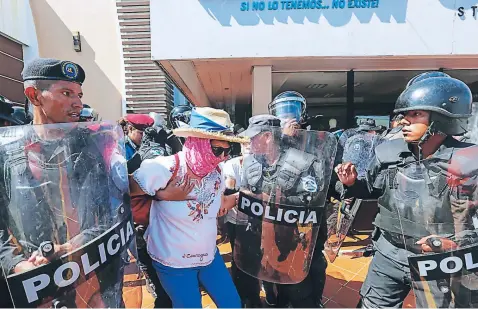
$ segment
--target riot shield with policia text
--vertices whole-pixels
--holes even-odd
[[[97,307],[124,307],[126,300],[128,306],[137,307],[141,306],[141,287],[131,286],[130,282],[139,279],[139,270],[132,256],[136,254],[136,249],[130,204],[126,162],[119,144],[123,137],[122,130],[117,126],[104,123],[93,123],[89,122],[1,128],[0,136],[13,136],[16,140],[0,147],[0,172],[3,181],[0,185],[0,257],[1,265],[0,280],[6,280],[10,294],[1,297],[11,297],[14,307],[92,308]]]
[[[393,183],[396,189],[387,191],[391,198],[392,208],[385,208],[380,210],[381,222],[389,227],[384,235],[389,242],[410,252],[409,258],[412,286],[416,299],[417,307],[436,308],[476,308],[478,304],[478,221],[477,213],[478,199],[477,189],[478,181],[478,146],[456,150],[450,159],[430,159],[406,165],[398,170]]]
[[[337,143],[335,136],[327,132],[296,130],[292,136],[284,135],[280,127],[263,126],[257,134],[251,138],[250,154],[244,157],[243,174],[238,205],[238,210],[248,215],[248,225],[236,225],[236,236],[234,254],[235,264],[246,273],[263,281],[285,284],[299,283],[307,276],[315,246],[330,180]],[[305,140],[309,141],[307,145],[301,142]],[[303,147],[309,148],[306,153]]]
[[[358,179],[363,179],[366,175],[367,169],[374,155],[374,149],[384,140],[380,135],[369,133],[365,131],[360,131],[354,128],[345,131],[344,136],[348,137],[344,141],[342,160],[343,163],[349,162],[354,164],[358,175]],[[328,236],[325,245],[325,251],[328,256],[330,261],[334,262],[345,239],[348,234],[357,213],[364,200],[354,198],[345,201],[341,201],[337,208],[333,210],[327,221],[328,223]]]

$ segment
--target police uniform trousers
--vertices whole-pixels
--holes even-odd
[[[412,288],[412,284],[409,265],[407,257],[412,254],[411,252],[395,246],[383,237],[380,233],[378,229],[376,229],[373,236],[374,242],[374,256],[368,270],[366,278],[360,290],[362,308],[400,308]],[[414,282],[415,286],[414,289],[415,293],[430,293],[428,299],[434,302],[434,304],[421,303],[417,298],[416,308],[427,308],[431,307],[448,308],[450,304],[451,293],[446,294],[440,291],[435,282]]]
[[[324,244],[327,238],[327,231],[326,216],[322,216],[322,220],[316,245],[312,258],[310,270],[306,278],[298,284],[277,284],[277,305],[280,309],[286,307],[290,304],[294,308],[316,308],[322,306],[322,296],[326,281],[326,270],[328,263],[322,251],[324,248]]]
[[[327,262],[321,250],[317,250],[314,254],[310,270],[308,275],[302,282],[295,284],[277,284],[277,307],[284,308],[290,304],[293,308],[317,308],[321,306],[322,295],[325,284]]]

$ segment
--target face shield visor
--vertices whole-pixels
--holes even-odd
[[[279,102],[272,105],[270,111],[272,115],[277,117],[284,121],[292,119],[299,123],[301,119],[303,111],[303,102],[296,100],[289,100],[287,101]]]

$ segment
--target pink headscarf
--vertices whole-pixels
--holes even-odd
[[[186,162],[188,166],[195,175],[200,177],[204,177],[215,169],[218,165],[220,163],[227,158],[216,157],[212,151],[210,139],[205,139],[194,137],[188,137],[183,147],[183,151],[185,152]]]

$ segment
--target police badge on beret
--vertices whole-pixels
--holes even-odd
[[[306,192],[315,193],[317,192],[318,188],[318,186],[315,180],[311,175],[304,177],[301,180],[301,181],[303,188]]]
[[[63,62],[62,65],[62,73],[63,73],[65,77],[72,79],[76,79],[79,71],[77,65],[71,62]]]
[[[77,83],[81,85],[85,79],[85,73],[82,67],[78,64],[72,62],[48,58],[37,58],[25,64],[22,75],[24,81],[31,80],[60,80]]]

